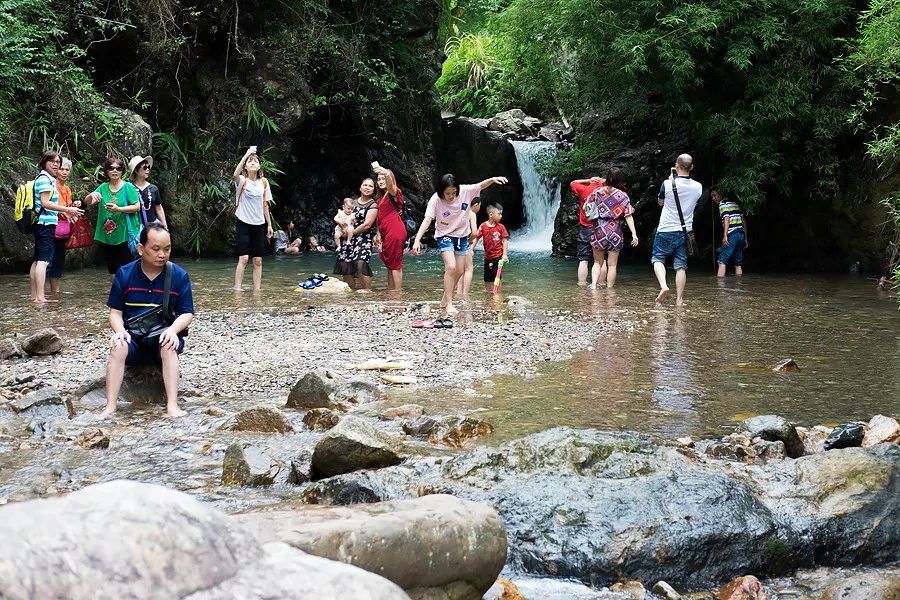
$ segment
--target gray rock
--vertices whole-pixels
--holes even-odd
[[[248,513],[234,517],[238,522],[252,530],[263,542],[280,541],[314,555],[344,561],[383,576],[409,591],[411,597],[422,597],[425,590],[451,592],[451,597],[460,600],[480,600],[496,579],[504,564],[506,553],[506,536],[504,526],[496,512],[488,506],[444,495],[432,495],[417,499],[343,508],[333,507],[307,507],[287,512]]]
[[[824,441],[823,449],[828,450],[862,446],[865,430],[861,424],[857,423],[845,423],[834,428],[828,435]]]
[[[438,417],[421,416],[412,420],[404,422],[402,426],[403,431],[408,435],[425,439],[432,443],[448,445],[454,447],[462,447],[468,442],[482,436],[487,435],[493,432],[493,426],[486,421],[469,416],[458,417],[454,416]]]
[[[866,573],[847,577],[845,574],[829,585],[822,595],[820,600],[897,600],[900,596],[900,575],[894,574]]]
[[[775,415],[762,415],[746,419],[740,424],[740,428],[749,432],[752,437],[759,437],[768,441],[782,441],[785,445],[786,455],[792,458],[797,458],[803,455],[804,451],[803,443],[798,434],[794,425],[782,417]]]
[[[274,408],[262,405],[258,405],[241,411],[226,423],[222,428],[233,431],[247,431],[267,433],[288,433],[293,431],[293,426],[286,416],[280,411]]]
[[[119,402],[128,402],[138,405],[166,404],[166,397],[164,384],[159,366],[150,365],[146,366],[127,367],[119,395]],[[89,381],[78,388],[74,394],[78,401],[80,406],[94,407],[98,408],[105,405],[105,391],[106,377],[102,376]],[[182,392],[185,381],[183,377],[179,379],[179,391]]]
[[[25,395],[9,403],[9,407],[24,418],[39,420],[67,420],[75,416],[74,407],[70,399],[62,397],[60,392],[55,387],[47,386]]]
[[[22,352],[21,350],[12,338],[5,338],[0,341],[0,360],[6,360],[12,358],[21,356]]]
[[[239,443],[233,443],[227,447],[223,461],[222,484],[252,487],[263,487],[273,484],[278,474],[283,467],[281,463],[254,446],[245,446]]]
[[[312,451],[305,449],[299,452],[290,459],[287,480],[288,483],[295,485],[300,485],[311,481],[312,477]]]
[[[325,369],[317,369],[306,374],[293,386],[285,406],[288,408],[301,409],[325,408],[338,409],[340,401],[356,402],[360,403],[373,401],[379,398],[381,393],[375,385],[361,380],[348,380],[333,371]]]
[[[64,497],[12,504],[0,508],[0,590],[10,600],[37,598],[67,598],[75,600],[101,598],[141,599],[146,598],[182,598],[192,600],[223,600],[227,598],[281,598],[303,600],[347,597],[386,600],[409,599],[400,588],[385,579],[352,566],[312,556],[279,542],[262,544],[233,519],[180,492],[160,486],[123,481],[94,485]]]
[[[652,588],[653,593],[659,596],[665,600],[681,600],[682,596],[670,585],[664,581],[659,581]]]
[[[534,129],[539,125],[540,121],[527,116],[521,109],[512,109],[497,114],[489,121],[488,128],[491,130],[507,134],[529,136],[534,134]],[[533,126],[529,126],[529,122],[533,123],[537,121]],[[527,123],[526,119],[531,119]]]
[[[312,430],[321,431],[331,429],[339,423],[341,419],[341,415],[337,411],[326,408],[314,408],[307,411],[303,418],[304,425]]]
[[[319,478],[350,472],[361,469],[376,468],[397,464],[402,460],[398,441],[372,427],[368,422],[358,417],[347,415],[316,444],[312,461],[314,477]]]
[[[869,421],[862,444],[865,447],[870,447],[881,443],[890,442],[897,442],[900,438],[900,424],[896,419],[882,415],[876,415]]]
[[[105,430],[97,428],[98,429],[91,429],[82,433],[74,442],[77,445],[89,449],[107,449],[110,444],[110,439],[108,434]]]
[[[780,460],[786,458],[786,452],[784,443],[780,441],[771,442],[759,438],[753,440],[752,447],[758,459],[764,463],[773,460]]]
[[[405,404],[403,405],[389,408],[383,411],[380,417],[387,420],[391,420],[399,418],[413,418],[422,416],[425,412],[424,407],[418,404]]]
[[[27,337],[22,344],[22,350],[30,355],[47,355],[59,353],[62,349],[63,345],[62,339],[58,333],[52,328],[45,328],[38,331]]]

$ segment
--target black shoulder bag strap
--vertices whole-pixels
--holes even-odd
[[[671,174],[672,188],[673,194],[682,229],[686,238],[687,238],[687,233],[686,224],[684,219],[682,210],[677,190],[676,181],[676,176]]]
[[[168,314],[170,293],[173,270],[172,263],[167,261],[164,268],[165,273],[164,274],[163,297],[162,310],[164,315]]]

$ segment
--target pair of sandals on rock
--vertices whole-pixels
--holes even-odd
[[[412,322],[412,328],[423,328],[427,329],[440,328],[452,328],[453,324],[452,320],[448,318],[440,318],[435,320],[431,319],[420,319]]]
[[[325,274],[319,273],[315,273],[308,278],[304,281],[298,283],[298,287],[308,290],[321,286],[323,282],[330,278]]]

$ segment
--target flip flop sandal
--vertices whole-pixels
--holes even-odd
[[[424,320],[420,320],[413,321],[412,326],[413,328],[417,328],[432,329],[436,327],[436,321],[428,319]]]
[[[314,285],[311,287],[319,287],[323,284],[322,280],[316,279],[312,279],[311,282]]]
[[[435,321],[435,328],[453,328],[453,322],[448,318],[443,318]]]
[[[329,279],[329,276],[323,273],[318,273],[313,275],[313,278],[325,281]]]
[[[314,288],[317,287],[315,283],[311,280],[307,280],[300,283],[298,285],[304,289],[309,290]]]

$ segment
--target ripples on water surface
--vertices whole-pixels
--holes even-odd
[[[523,296],[532,302],[529,311],[557,310],[638,320],[636,332],[597,339],[592,352],[582,347],[571,361],[542,364],[539,377],[528,379],[500,375],[464,394],[455,389],[423,400],[414,388],[395,392],[391,402],[419,401],[435,412],[479,408],[498,427],[492,443],[556,425],[635,429],[668,437],[720,432],[744,414],[779,413],[804,425],[868,418],[877,413],[900,414],[900,318],[894,297],[876,291],[872,282],[862,277],[792,275],[731,277],[719,282],[706,268],[689,271],[686,309],[654,309],[655,283],[648,265],[620,269],[619,284],[614,290],[588,290],[574,286],[574,261],[513,255],[503,283],[503,294]],[[264,291],[258,298],[247,292],[238,298],[231,289],[234,263],[223,259],[183,261],[192,276],[199,319],[205,311],[263,312],[289,310],[296,306],[336,301],[295,291],[296,282],[312,272],[332,270],[333,255],[310,255],[293,258],[266,258],[264,265]],[[44,324],[53,325],[73,336],[106,328],[105,300],[110,279],[101,268],[66,274],[62,303],[35,310],[27,307],[27,277],[0,276],[0,330],[30,330]],[[439,299],[442,266],[434,253],[420,258],[408,258],[403,298],[390,298],[384,290],[385,272],[376,258],[375,294],[353,294],[339,302],[364,303],[374,301],[404,302]],[[786,357],[796,359],[801,371],[784,375],[772,373],[768,367]],[[474,289],[480,290],[481,257],[477,255]],[[460,352],[476,351],[485,340],[475,340]],[[473,294],[475,307],[485,301],[480,291]]]

